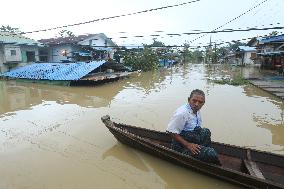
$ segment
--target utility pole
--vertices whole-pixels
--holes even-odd
[[[213,57],[211,57],[212,53],[212,44],[211,37],[213,36],[210,36],[210,40],[209,45],[207,50],[208,52],[206,56],[208,55],[208,59],[207,57],[205,58],[209,61],[207,62],[210,63],[210,59]]]
[[[217,50],[216,46],[216,43],[215,41],[214,50],[214,61],[217,62],[217,55],[216,48]],[[212,60],[213,61],[213,57]],[[214,62],[212,62],[212,63],[213,63]]]

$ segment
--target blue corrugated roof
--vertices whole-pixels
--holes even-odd
[[[277,35],[279,36],[275,36],[264,38],[259,42],[264,43],[277,42],[281,42],[282,41],[283,43],[284,39],[284,35]]]
[[[174,60],[164,59],[160,59],[159,62],[160,66],[168,66],[173,64],[174,62]]]
[[[22,67],[16,69],[6,73],[2,74],[4,76],[14,78],[28,79],[45,80],[66,80],[64,81],[71,80],[78,80],[80,79],[92,71],[105,63],[107,61],[93,61],[88,63],[84,62],[72,63],[36,63]]]
[[[256,51],[256,48],[254,47],[244,46],[240,46],[237,48],[241,51],[250,52]]]

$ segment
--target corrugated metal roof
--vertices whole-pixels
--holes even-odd
[[[100,33],[96,34],[89,34],[76,36],[64,37],[53,38],[47,39],[42,39],[38,41],[40,42],[47,45],[51,45],[68,44],[78,44],[80,45],[83,41],[93,37],[100,37],[105,40],[112,46],[117,46],[114,42],[103,33]]]
[[[2,74],[4,76],[14,78],[28,79],[43,80],[56,80],[61,81],[63,80],[67,81],[74,80],[78,80],[86,75],[95,69],[107,62],[105,61],[93,61],[88,63],[84,62],[72,63],[36,63],[22,67],[16,69],[6,73]]]
[[[92,37],[96,35],[97,34],[88,34],[84,35],[75,36],[65,37],[60,37],[56,38],[44,39],[39,40],[39,42],[49,45],[67,44],[74,44],[84,40],[90,37]]]
[[[174,62],[174,60],[164,59],[160,59],[159,62],[160,66],[168,66],[173,64]]]
[[[4,44],[8,44],[25,45],[31,45],[42,46],[42,44],[37,41],[26,37],[21,35],[7,32],[0,32],[0,42]]]
[[[284,40],[284,35],[277,35],[279,36],[274,36],[265,38],[261,40],[261,43],[265,43],[278,42],[283,42]]]
[[[240,46],[237,48],[241,51],[249,52],[253,52],[257,50],[256,49],[255,47],[244,46]]]

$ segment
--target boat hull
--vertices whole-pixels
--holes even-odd
[[[241,156],[245,159],[246,153],[248,149],[244,149],[240,147],[231,146],[220,143],[213,142],[213,147],[217,149],[217,151],[225,154],[224,157],[228,157],[225,155],[228,153],[235,153],[235,158],[223,158],[221,162],[227,165],[219,166],[214,164],[210,164],[196,159],[178,152],[177,152],[162,144],[166,143],[170,143],[171,139],[169,135],[166,133],[124,125],[111,122],[107,121],[106,118],[102,118],[102,120],[111,133],[114,135],[117,140],[124,144],[148,153],[181,166],[187,168],[212,176],[228,181],[235,184],[243,186],[249,188],[262,188],[269,189],[280,188],[284,188],[284,184],[271,181],[264,178],[260,178],[254,175],[247,174],[245,168],[244,162]],[[254,150],[249,149],[252,154],[264,153],[265,158],[271,158],[271,153],[258,152]],[[280,161],[284,160],[284,156],[273,155],[275,161]],[[281,176],[275,179],[282,179],[283,175],[282,174],[282,168],[279,174]],[[145,137],[147,134],[148,138]]]

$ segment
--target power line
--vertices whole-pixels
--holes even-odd
[[[228,29],[212,31],[205,31],[195,32],[177,33],[171,33],[165,34],[171,37],[174,36],[191,35],[203,34],[216,33],[226,33],[237,32],[254,31],[274,30],[279,30],[284,29],[284,27],[282,26],[276,26],[278,27],[273,27],[257,28],[253,28],[241,29],[242,28],[236,29]],[[14,34],[1,34],[0,32],[0,36],[13,36],[13,35],[18,38],[26,39],[30,39],[26,37]],[[136,35],[132,37],[134,37],[138,38],[145,37],[147,36],[137,35]],[[122,36],[118,38],[124,39],[125,38],[130,38],[126,36]],[[154,36],[157,37],[161,35],[150,35],[152,37]],[[281,23],[276,23],[279,24]],[[274,24],[269,24],[272,25]],[[113,38],[108,38],[111,39]],[[249,37],[248,39],[250,39]]]
[[[241,29],[242,28],[236,29],[228,29],[213,31],[207,31],[195,32],[177,33],[172,33],[164,34],[164,35],[168,35],[170,37],[180,37],[184,35],[192,35],[205,34],[214,33],[212,34],[219,33],[224,33],[241,32],[258,31],[279,30],[283,30],[284,28],[283,26],[278,26],[276,27],[271,27],[257,28],[253,28]],[[122,36],[117,38],[123,39],[130,38],[132,37],[130,36]],[[159,37],[163,38],[163,35],[154,35],[150,35],[152,38],[153,36],[158,38]],[[141,35],[139,36],[131,36],[133,37],[137,38],[148,37],[146,36]],[[279,34],[280,36],[282,32],[279,32]],[[279,24],[281,23],[276,23]],[[269,24],[272,25],[274,24]]]
[[[88,21],[76,23],[75,24],[71,24],[55,27],[46,29],[42,29],[26,32],[22,32],[19,34],[28,34],[33,33],[44,32],[59,29],[76,26],[87,24],[104,20],[108,20],[116,18],[130,16],[134,15],[139,14],[156,11],[169,8],[177,7],[182,6],[193,3],[201,1],[202,0],[192,0],[194,1],[190,1],[182,3],[171,5],[169,5],[165,6],[156,8],[148,9],[136,12],[124,14],[113,16],[101,18],[96,19]]]
[[[249,9],[245,12],[234,18],[222,25],[218,27],[211,31],[214,31],[219,29],[232,22],[238,19],[248,13],[254,9],[258,7],[264,3],[270,0],[265,0],[255,6]],[[191,43],[207,35],[205,34],[203,35],[198,37],[190,41],[189,43]]]
[[[178,33],[168,33],[164,35],[173,36],[190,35],[204,34],[215,33],[227,33],[236,32],[253,31],[259,31],[272,30],[277,30],[284,29],[284,27],[282,26],[276,26],[278,27],[274,27],[256,28],[257,27],[252,28],[240,29],[242,28],[236,29],[226,29],[222,30],[208,31],[192,32]],[[152,34],[151,37],[157,37],[162,36],[159,34]],[[142,38],[140,37],[145,37],[147,36],[140,35],[136,35],[132,37]],[[121,36],[118,38],[129,38],[126,36]]]
[[[196,32],[186,33],[182,33],[188,35],[198,34],[202,34],[217,33],[221,33],[236,32],[251,31],[261,31],[274,29],[276,30],[280,29],[284,29],[284,27],[268,27],[264,28],[256,28],[240,29],[230,29],[222,30],[208,31]]]

